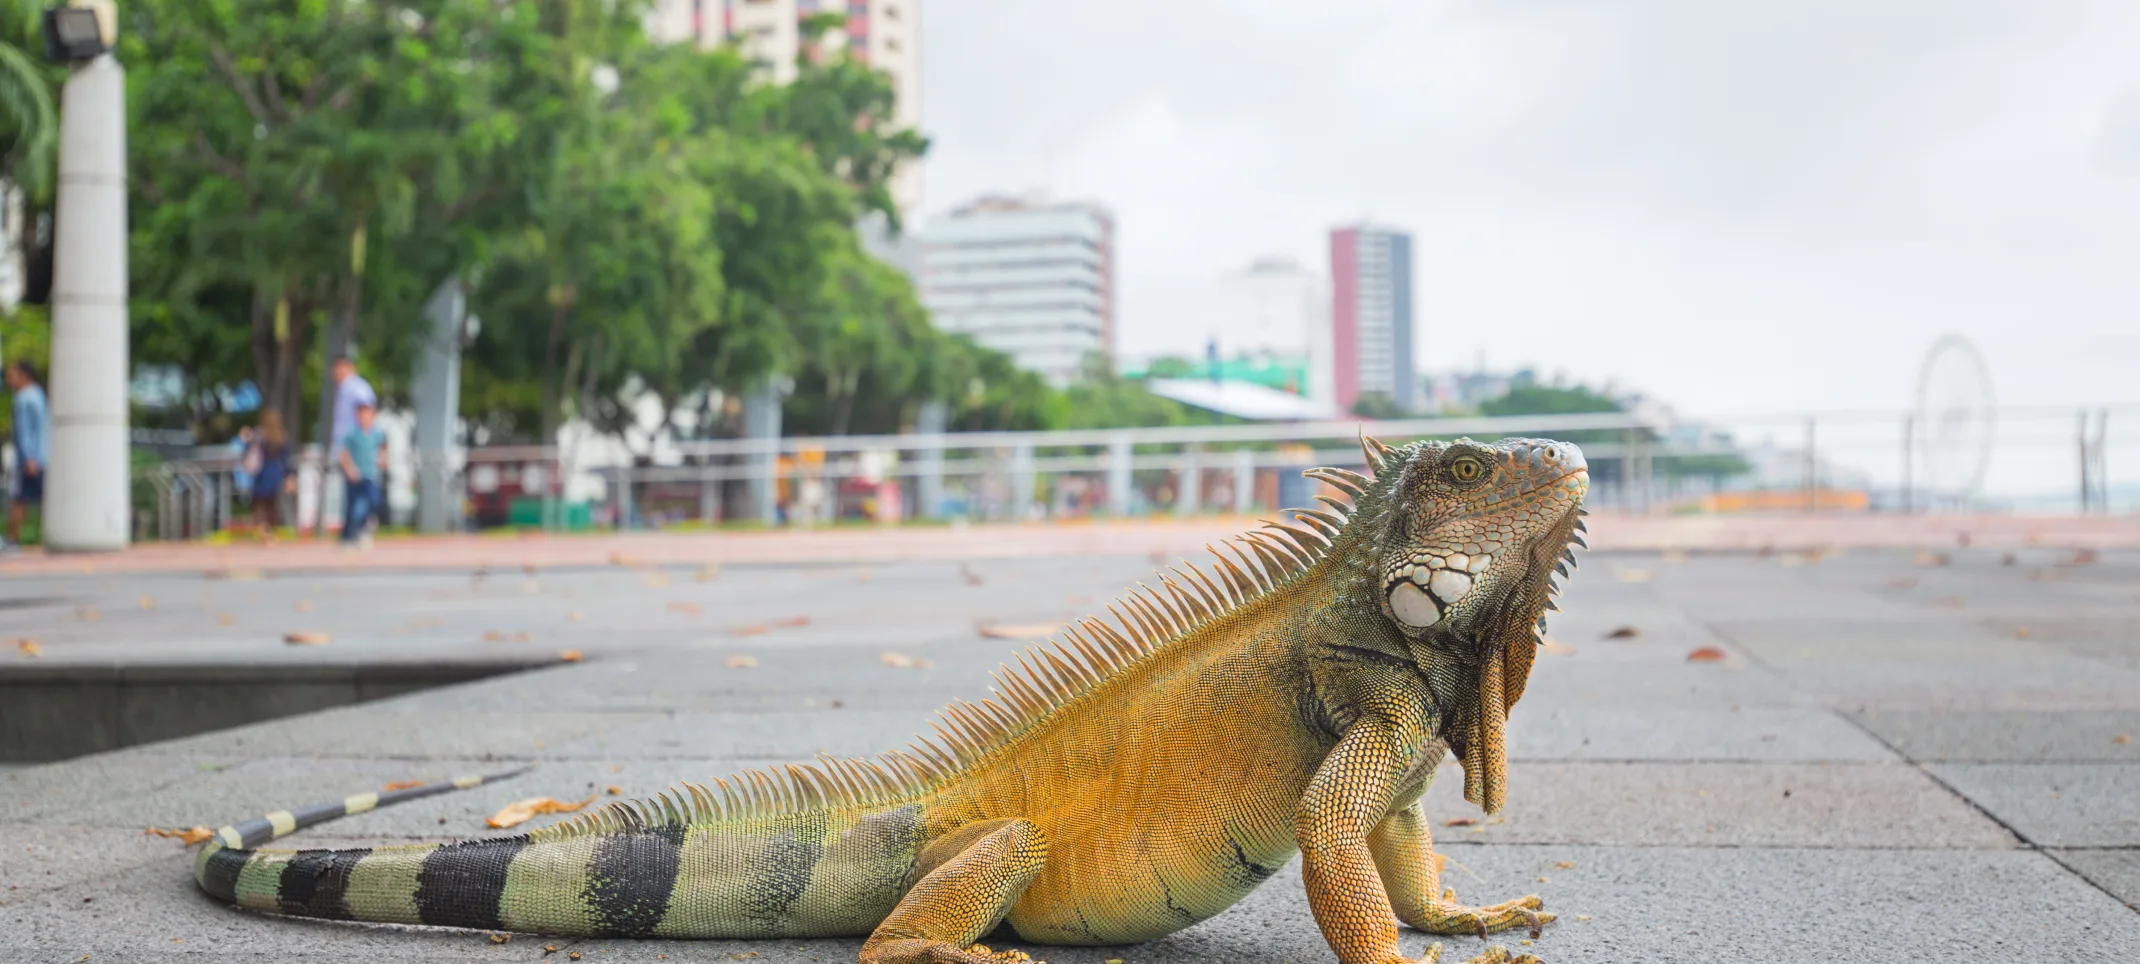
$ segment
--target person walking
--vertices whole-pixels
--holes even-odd
[[[270,409],[263,412],[259,426],[244,461],[250,464],[252,474],[250,495],[255,525],[263,541],[272,541],[280,523],[280,507],[282,495],[296,491],[296,478],[291,469],[286,435],[279,412]]]
[[[49,416],[47,400],[35,368],[28,361],[17,360],[5,367],[4,382],[12,394],[13,438],[17,464],[15,488],[9,509],[6,547],[21,546],[21,530],[29,510],[36,506],[40,512],[40,527],[49,434]]]
[[[374,518],[380,495],[380,467],[386,456],[385,434],[375,426],[376,408],[373,404],[360,404],[355,410],[355,428],[340,440],[339,462],[345,482],[345,515],[341,537],[344,546],[371,544],[370,524]]]
[[[354,361],[345,354],[332,361],[329,373],[335,387],[329,434],[326,440],[326,458],[319,484],[319,510],[315,532],[323,532],[331,502],[331,482],[341,473],[327,469],[340,469],[342,441],[356,428],[356,408],[364,405],[377,406],[377,396],[369,382],[357,373]],[[350,515],[350,497],[345,484],[342,495],[345,525]]]

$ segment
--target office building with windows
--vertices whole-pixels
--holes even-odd
[[[1413,292],[1411,238],[1407,232],[1368,224],[1334,228],[1330,234],[1331,313],[1330,322],[1335,405],[1350,411],[1364,396],[1379,396],[1403,411],[1417,410],[1416,379],[1413,357]]]
[[[1017,365],[1060,385],[1079,379],[1089,358],[1111,365],[1114,340],[1114,228],[1111,213],[1095,204],[986,196],[932,221],[921,234],[921,298],[939,329],[971,336],[978,344],[1009,354]]]

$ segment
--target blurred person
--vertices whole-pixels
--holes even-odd
[[[46,397],[37,372],[28,361],[17,360],[5,368],[4,383],[13,395],[13,440],[17,464],[15,489],[9,510],[7,547],[20,546],[22,525],[29,510],[42,504],[49,432],[49,415]]]
[[[370,524],[374,519],[380,493],[380,467],[386,456],[385,434],[375,426],[376,408],[375,404],[363,403],[354,409],[355,426],[338,444],[338,459],[345,483],[345,512],[341,540],[344,545],[370,545]]]
[[[228,449],[238,460],[232,471],[233,489],[238,492],[251,493],[254,475],[257,471],[255,433],[251,426],[241,426],[228,444]]]
[[[250,494],[255,523],[264,541],[272,540],[280,524],[280,502],[284,494],[295,494],[297,477],[291,468],[286,435],[279,412],[269,409],[262,414],[259,427],[245,458],[251,465],[252,476]]]
[[[354,361],[347,355],[339,355],[331,363],[329,373],[335,388],[329,433],[325,442],[325,466],[339,468],[342,442],[356,428],[356,409],[361,405],[377,405],[376,393],[367,380],[357,373]],[[319,523],[322,531],[332,504],[331,492],[342,475],[335,471],[323,471],[319,487]],[[344,514],[347,518],[349,494],[344,484],[342,499]]]

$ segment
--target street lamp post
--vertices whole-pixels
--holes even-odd
[[[75,5],[45,12],[47,57],[73,65],[62,89],[51,311],[50,445],[44,530],[47,549],[62,552],[118,551],[128,544],[131,507],[127,395],[128,349],[128,277],[124,72],[110,52],[114,24],[108,3],[98,9]]]

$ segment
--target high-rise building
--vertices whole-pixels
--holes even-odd
[[[1256,259],[1246,269],[1222,276],[1212,303],[1211,329],[1222,349],[1234,355],[1265,357],[1299,365],[1306,378],[1293,390],[1306,397],[1334,405],[1335,394],[1328,315],[1330,300],[1325,281],[1287,256],[1269,256]]]
[[[1111,362],[1114,338],[1113,220],[1110,213],[1099,205],[986,196],[932,221],[922,233],[920,297],[940,329],[970,335],[978,344],[1009,354],[1019,367],[1036,372],[1058,386],[1078,379],[1091,355]]]
[[[1412,263],[1410,235],[1402,231],[1366,224],[1336,228],[1330,233],[1331,307],[1335,404],[1350,411],[1363,396],[1380,396],[1406,412],[1416,408],[1413,356]]]
[[[828,38],[820,54],[839,50],[889,75],[896,100],[890,123],[897,128],[919,128],[921,120],[920,0],[766,0],[656,0],[646,19],[647,34],[658,43],[692,42],[708,48],[733,40],[746,57],[761,64],[767,78],[778,84],[795,78],[797,57],[803,50],[801,19],[823,13],[845,12],[847,29]],[[918,211],[922,198],[920,161],[904,164],[892,177],[891,192],[901,211]]]

